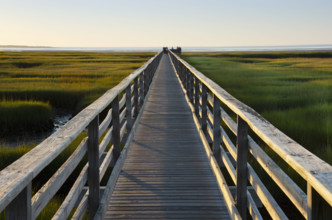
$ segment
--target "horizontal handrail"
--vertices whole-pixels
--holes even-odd
[[[95,122],[97,122],[96,137],[89,137],[98,142],[98,138],[109,128],[114,132],[114,127],[110,126],[114,119],[115,115],[117,119],[125,120],[117,127],[121,141],[122,141],[125,132],[129,132],[130,126],[127,121],[131,121],[132,116],[131,112],[139,112],[138,94],[138,90],[147,90],[152,77],[162,55],[161,51],[124,79],[117,85],[106,92],[99,98],[79,113],[62,127],[34,148],[0,172],[0,212],[8,206],[16,205],[19,196],[30,186],[31,191],[31,181],[65,149],[89,126],[89,133]],[[74,168],[68,169],[68,164],[73,164],[77,165],[88,148],[90,142],[88,142],[86,137],[81,144],[80,148],[74,152],[74,156],[71,156],[63,166],[52,178],[61,178],[61,180],[54,179],[50,182],[50,186],[58,185],[53,189],[48,189],[46,184],[35,199],[40,204],[44,205],[45,201],[40,201],[43,192],[52,191],[52,195],[54,195],[63,183],[72,172]],[[43,209],[35,202],[31,212],[31,194],[27,196],[26,201],[29,215],[28,219],[37,217],[36,215]],[[97,157],[102,154],[107,145],[107,142],[112,142],[112,135],[109,131],[103,141],[97,149],[98,153]],[[115,113],[108,109],[111,104],[113,105],[115,99],[120,107],[119,111]],[[103,122],[99,126],[99,115],[105,110],[109,111]],[[127,90],[127,98],[125,95],[119,104],[119,95]],[[102,167],[101,178],[105,172],[107,165],[103,164]],[[109,153],[105,161],[110,162],[111,158]],[[86,179],[82,180],[80,184],[85,184]],[[87,178],[83,171],[81,177]],[[48,200],[52,197],[47,195]],[[138,86],[138,79],[141,82]],[[75,161],[70,161],[72,157]],[[144,94],[140,98],[144,98]],[[130,102],[134,99],[134,103]],[[130,109],[128,113],[127,108]],[[65,170],[64,174],[62,170]]]
[[[249,151],[276,183],[286,194],[302,214],[306,218],[311,218],[312,206],[312,188],[332,207],[332,166],[325,162],[280,131],[255,111],[232,96],[214,82],[171,51],[169,53],[180,78],[186,90],[190,102],[194,105],[196,114],[201,120],[204,119],[201,123],[205,130],[205,136],[213,138],[217,138],[220,131],[225,138],[225,132],[222,128],[218,131],[211,123],[220,122],[220,118],[224,121],[225,125],[237,136],[237,140],[243,140]],[[295,184],[259,146],[251,137],[238,136],[238,128],[235,126],[247,126],[264,142],[304,179],[307,181],[307,195]],[[239,121],[244,120],[243,125],[236,124],[221,107],[215,105],[215,100],[218,100],[226,106],[237,116]],[[236,160],[237,155],[247,154],[241,151],[234,152],[232,149],[227,149],[233,152],[232,158]],[[217,145],[213,144],[216,159],[218,160],[220,156],[220,150],[217,149]],[[207,98],[203,101],[203,90],[207,90]],[[214,113],[212,113],[206,105],[212,106]],[[217,141],[222,149],[223,140]],[[242,169],[241,174],[248,175],[246,171]],[[216,119],[215,113],[220,114]],[[227,162],[223,154],[223,160]],[[280,180],[277,178],[285,178]],[[214,95],[211,98],[210,94]]]

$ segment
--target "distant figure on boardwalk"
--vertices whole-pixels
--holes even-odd
[[[170,50],[179,56],[181,56],[181,47],[177,47],[176,49],[173,48]]]

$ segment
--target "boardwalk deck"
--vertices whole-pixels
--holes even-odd
[[[228,212],[205,153],[202,143],[195,126],[191,112],[168,56],[164,55],[161,60],[144,107],[142,115],[133,137],[125,163],[118,179],[107,210],[105,218],[121,219],[229,219]]]

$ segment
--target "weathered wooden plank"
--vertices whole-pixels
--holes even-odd
[[[132,128],[132,131],[130,132],[125,145],[113,169],[110,177],[108,181],[105,189],[100,202],[100,205],[96,214],[93,219],[97,220],[99,219],[103,219],[105,215],[107,209],[107,205],[109,202],[110,198],[113,193],[115,186],[117,180],[119,176],[125,160],[127,157],[128,150],[130,147],[130,142],[132,139],[137,126],[139,120],[140,120],[142,113],[142,111],[140,111],[134,124]],[[143,104],[142,109],[144,109],[145,104]]]
[[[238,116],[237,119],[238,124],[237,131],[237,146],[236,173],[236,196],[235,201],[236,199],[236,205],[243,220],[244,219],[245,220],[247,215],[247,180],[248,176],[247,172],[248,150],[248,126],[246,122],[244,121]],[[220,111],[219,114],[220,116]]]
[[[248,177],[249,181],[255,190],[257,194],[271,216],[272,218],[279,219],[288,219],[287,217],[278,204],[266,188],[254,170],[250,165],[251,164],[247,164],[248,170]],[[237,160],[236,149],[236,148],[227,135],[223,130],[222,135],[222,137],[225,145],[234,159]]]
[[[138,102],[139,95],[138,86],[138,80],[137,76],[134,80],[134,102],[133,100],[134,107],[134,111],[133,116],[136,118],[138,114],[139,103]]]
[[[144,74],[143,72],[140,76],[139,81],[140,86],[139,89],[140,103],[139,101],[140,108],[143,104],[145,95],[144,94],[144,75],[142,74]]]
[[[195,101],[194,103],[195,107],[195,111],[196,117],[200,118],[199,115],[199,103],[200,95],[199,86],[200,82],[196,77],[195,80]]]
[[[120,130],[119,107],[119,102],[118,97],[115,97],[112,103],[112,109],[113,127],[112,131],[113,147],[113,155],[116,161],[119,156],[121,151],[120,146]]]
[[[248,189],[248,187],[246,191],[248,200],[247,206],[249,210],[249,212],[253,219],[262,219],[262,217],[257,207],[258,206],[257,203],[261,205],[261,201],[254,201]],[[232,162],[230,156],[228,152],[225,152],[223,148],[221,148],[221,151],[222,161],[224,165],[228,171],[234,183],[236,183],[236,171]],[[236,194],[236,185],[234,189],[235,192],[231,194]],[[231,187],[230,188],[232,191]]]
[[[104,176],[105,173],[113,157],[113,147],[111,147],[111,148],[107,153],[104,160],[103,161],[101,165],[99,170],[100,170],[99,182],[101,181]]]
[[[322,199],[315,189],[314,190],[308,182],[307,184],[307,199],[308,197],[307,204],[308,208],[307,212],[307,216],[306,216],[308,220],[317,219],[330,219],[332,215],[332,207],[327,204],[326,202],[322,201]]]
[[[260,213],[256,204],[254,200],[248,190],[247,192],[248,204],[248,208],[249,212],[252,217],[253,220],[263,220],[263,218]]]
[[[202,101],[202,108],[201,125],[202,129],[205,134],[207,134],[207,88],[203,83],[202,88],[202,93],[201,97]]]
[[[65,199],[56,213],[53,217],[52,220],[61,219],[66,219],[69,215],[77,200],[84,186],[88,179],[88,165],[85,165],[81,172],[79,176],[73,185],[71,189],[67,195]]]
[[[6,219],[24,220],[25,219],[29,220],[32,219],[31,199],[32,190],[32,186],[31,181],[24,190],[7,206],[6,211]]]
[[[248,136],[248,142],[250,153],[254,156],[257,161],[262,167],[271,177],[280,188],[285,194],[292,202],[302,214],[303,216],[307,216],[307,203],[306,205],[307,198],[306,194],[302,190],[272,159],[268,156],[250,136]],[[223,109],[221,109],[222,115],[223,120],[233,133],[237,135],[237,128],[236,124],[228,115]],[[222,141],[227,141],[227,138]],[[228,139],[229,143],[231,141]]]
[[[220,145],[221,135],[220,124],[221,120],[220,115],[220,102],[218,98],[214,96],[213,105],[213,151],[214,157],[215,157],[218,164],[221,165],[221,159],[220,161],[221,156]]]
[[[98,116],[89,124],[88,129],[88,171],[89,191],[90,193],[88,199],[89,214],[90,218],[94,217],[99,205],[99,197],[100,197],[99,193],[100,189],[99,180],[99,143],[98,136],[99,118]],[[114,106],[113,104],[113,108],[114,110]]]
[[[73,153],[66,161],[56,172],[32,198],[32,219],[35,219],[40,213],[47,204],[60,188],[79,163],[87,151],[87,137],[82,140],[82,141],[75,151]]]
[[[148,70],[145,70],[143,73],[143,79],[144,87],[143,85],[144,91],[144,97],[145,97],[148,91],[149,86],[148,79],[149,76],[147,75],[149,74]]]
[[[182,216],[193,217],[187,210],[194,210],[203,207],[211,207],[217,210],[216,215],[219,218],[229,218],[229,214],[221,196],[220,191],[210,167],[210,163],[204,155],[204,150],[193,120],[191,111],[187,104],[183,105],[186,101],[177,78],[162,70],[169,61],[164,57],[158,70],[160,71],[151,85],[150,93],[147,95],[143,112],[132,140],[130,149],[113,192],[114,197],[112,196],[107,217],[114,217],[125,218],[129,216],[132,218],[139,218],[140,213],[124,214],[117,211],[132,208],[139,208],[141,212],[147,209],[157,208],[161,205],[165,205],[171,209],[175,206],[181,211],[185,211]],[[207,210],[205,216],[211,216]],[[188,112],[188,116],[183,114],[184,111]],[[155,215],[150,212],[150,217]],[[191,134],[196,132],[196,136]],[[194,195],[202,195],[201,197]]]
[[[126,118],[127,122],[126,126],[127,126],[126,128],[128,132],[130,132],[132,125],[132,113],[131,96],[131,92],[129,88],[127,88],[126,91]]]
[[[72,218],[70,219],[75,220],[79,220],[83,219],[83,217],[88,207],[88,194],[85,194],[78,206]]]
[[[198,119],[195,117],[194,112],[194,108],[190,102],[190,101],[187,97],[187,102],[192,111],[194,122],[196,126],[198,132],[203,144],[205,152],[207,156],[214,174],[217,179],[218,186],[224,197],[228,211],[229,215],[234,219],[241,219],[241,217],[238,212],[235,206],[235,203],[224,178],[220,170],[219,165],[215,159],[215,158],[212,153],[208,142],[205,137],[205,135],[202,129],[200,128]]]
[[[203,143],[204,148],[208,157],[210,161],[210,164],[215,175],[217,179],[217,181],[219,188],[223,195],[227,206],[228,211],[232,219],[241,219],[241,217],[238,211],[235,206],[235,203],[225,180],[220,170],[219,165],[211,151],[209,144],[205,137],[204,132],[199,128],[199,124],[198,119],[194,117],[196,125]]]

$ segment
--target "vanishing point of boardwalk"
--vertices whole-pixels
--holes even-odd
[[[105,218],[139,219],[229,219],[228,212],[217,184],[216,179],[211,169],[202,143],[193,120],[193,116],[168,55],[163,55],[148,94],[141,118],[135,131],[128,154],[111,198]]]

